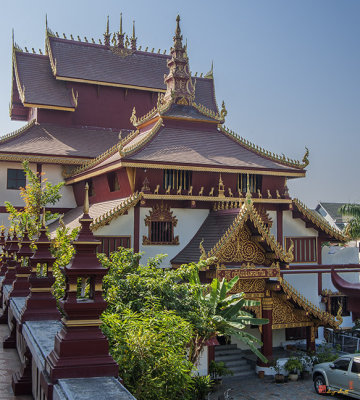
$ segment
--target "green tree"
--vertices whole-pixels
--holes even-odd
[[[26,184],[25,188],[20,188],[20,195],[23,200],[25,205],[23,209],[18,210],[8,201],[5,202],[6,209],[9,214],[9,219],[13,227],[14,227],[21,236],[27,224],[30,236],[30,237],[38,233],[41,226],[41,217],[42,209],[47,206],[56,204],[61,197],[60,191],[64,184],[63,182],[53,185],[44,178],[33,172],[29,166],[28,161],[24,161],[22,165],[25,172],[27,184]],[[58,214],[47,211],[45,217],[47,221],[58,218]]]
[[[343,215],[352,217],[348,224],[347,224],[345,228],[345,232],[350,238],[355,240],[360,238],[360,205],[358,204],[344,204],[339,210],[339,212]]]
[[[248,300],[244,298],[244,293],[238,293],[230,295],[232,289],[238,281],[239,277],[235,277],[227,282],[224,278],[221,282],[216,278],[211,282],[210,287],[200,285],[199,275],[195,270],[191,277],[190,282],[197,285],[198,289],[197,293],[198,299],[202,304],[206,305],[209,312],[213,330],[218,336],[225,335],[234,335],[246,344],[262,361],[267,362],[267,360],[257,348],[263,343],[254,336],[243,330],[252,325],[261,325],[270,322],[266,319],[258,319],[253,317],[252,314],[243,309],[255,306],[259,306],[259,301]],[[194,359],[196,359],[204,344],[204,340],[198,341],[197,347],[193,349]]]
[[[99,258],[104,266],[109,270],[103,281],[104,296],[109,305],[102,317],[104,333],[110,338],[110,352],[119,363],[120,373],[125,383],[138,399],[181,399],[193,398],[196,384],[192,375],[195,371],[199,356],[207,340],[215,335],[236,334],[260,357],[264,359],[255,346],[262,344],[254,336],[242,331],[246,326],[264,323],[269,321],[256,319],[241,308],[259,304],[243,299],[243,294],[229,295],[230,290],[236,284],[236,278],[229,282],[214,280],[211,285],[200,283],[198,271],[206,265],[207,261],[202,261],[197,264],[184,265],[175,270],[159,268],[163,255],[148,260],[147,265],[140,265],[141,256],[128,249],[120,248],[108,257],[102,254]],[[154,361],[160,356],[165,369]],[[152,397],[151,392],[157,396]]]

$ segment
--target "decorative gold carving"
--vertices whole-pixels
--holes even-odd
[[[277,242],[275,237],[270,232],[268,228],[253,205],[253,201],[250,197],[249,201],[245,201],[233,223],[213,248],[208,252],[208,257],[217,257],[220,262],[229,261],[239,262],[246,261],[264,264],[266,259],[267,265],[270,263],[269,257],[266,257],[264,249],[256,242],[250,240],[248,228],[245,228],[245,222],[249,219],[255,227],[264,240],[275,254],[275,259],[289,263],[293,256],[292,252],[285,252],[281,245]],[[246,252],[244,247],[246,243]],[[246,233],[241,233],[243,231]]]
[[[205,248],[204,250],[203,244],[204,240],[203,238],[199,245],[200,252],[201,256],[200,255],[200,260],[205,260],[207,258]]]
[[[262,306],[263,310],[272,310],[273,308],[273,298],[269,297],[266,297],[262,299]]]
[[[220,172],[218,187],[218,197],[223,198],[225,198],[225,193],[224,195],[225,189],[225,187],[222,180],[221,174]]]
[[[142,192],[139,193],[137,192],[131,196],[123,201],[121,203],[111,210],[96,218],[91,224],[90,228],[94,231],[105,225],[110,223],[114,219],[122,215],[127,211],[133,207],[140,201],[143,196]]]
[[[238,136],[235,132],[223,126],[219,125],[219,129],[224,133],[229,136],[233,138],[244,147],[260,155],[275,161],[276,162],[293,168],[304,169],[308,164],[307,157],[304,156],[302,163],[296,160],[290,159],[285,157],[285,155],[280,156],[276,154],[264,149],[259,146],[254,144],[247,140],[242,137]]]
[[[265,224],[266,224],[268,228],[271,228],[273,224],[273,222],[271,218],[264,207],[263,206],[259,206],[257,209],[258,212],[260,217]]]
[[[120,48],[116,46],[111,46],[110,49],[113,53],[122,57],[123,58],[127,57],[133,54],[135,50],[136,49],[126,48]]]
[[[306,323],[306,322],[310,323],[312,322],[310,318],[306,316],[305,310],[297,309],[289,302],[284,299],[280,295],[273,293],[273,310],[272,314],[273,320],[273,325],[276,325],[292,323],[296,324],[299,323]]]
[[[170,245],[179,245],[179,236],[174,236],[174,228],[177,224],[177,219],[170,210],[170,205],[165,205],[162,203],[154,206],[150,213],[145,219],[145,224],[148,228],[148,236],[143,236],[143,245],[165,244]],[[151,228],[152,222],[171,222],[171,236],[172,240],[169,242],[164,243],[164,242],[155,243],[151,241]]]
[[[323,311],[318,307],[314,305],[298,291],[287,282],[286,280],[282,279],[281,281],[281,285],[286,295],[306,311],[313,316],[318,319],[324,324],[336,329],[340,324],[340,322],[335,320],[335,317],[329,313]]]
[[[256,264],[261,265],[265,263],[265,253],[263,248],[257,243],[251,240],[251,234],[248,228],[244,225],[241,230],[238,231],[237,235],[234,235],[221,250],[220,252],[216,254],[216,257],[223,262],[251,262]]]

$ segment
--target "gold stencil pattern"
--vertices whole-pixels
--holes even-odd
[[[221,252],[218,256],[222,261],[227,262],[251,262],[255,264],[265,264],[265,252],[259,244],[251,240],[251,234],[249,229],[244,225],[229,241],[223,248]]]

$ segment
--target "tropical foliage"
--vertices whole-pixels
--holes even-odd
[[[350,238],[355,240],[360,238],[360,205],[358,204],[344,204],[339,210],[339,212],[343,215],[347,216],[352,217],[349,222],[346,226],[345,228],[345,232]]]
[[[10,202],[6,201],[5,206],[8,213],[11,224],[21,236],[25,228],[27,225],[29,231],[30,237],[38,233],[41,226],[41,217],[42,209],[47,206],[56,204],[61,197],[60,191],[64,184],[63,182],[54,185],[47,181],[47,179],[31,170],[28,161],[24,161],[22,165],[25,172],[27,185],[23,188],[20,188],[20,195],[23,200],[25,205],[23,209],[18,210]],[[46,212],[45,217],[47,221],[55,219],[59,216],[57,213]]]
[[[258,305],[256,302],[245,300],[242,294],[228,295],[237,282],[237,278],[230,281],[214,279],[211,285],[204,285],[200,283],[198,271],[206,265],[206,260],[196,264],[184,265],[175,270],[159,268],[163,255],[148,260],[147,265],[140,265],[141,254],[134,254],[132,250],[120,248],[109,256],[99,255],[101,262],[109,271],[103,282],[104,295],[108,303],[108,309],[103,315],[103,331],[109,337],[111,353],[119,364],[120,372],[125,384],[135,395],[138,399],[185,399],[200,398],[196,391],[205,389],[203,380],[194,375],[201,352],[207,340],[217,335],[235,334],[248,345],[259,357],[264,358],[256,347],[262,344],[255,337],[243,331],[245,327],[268,322],[254,317],[242,308]]]

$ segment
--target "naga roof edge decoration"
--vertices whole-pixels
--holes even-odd
[[[305,147],[305,153],[301,163],[297,160],[290,159],[284,155],[280,156],[276,154],[264,149],[259,146],[254,144],[248,140],[240,136],[233,131],[224,126],[219,125],[219,129],[225,134],[230,137],[234,139],[244,147],[249,150],[261,156],[282,164],[293,168],[302,169],[306,168],[309,164],[308,155],[309,157],[309,151],[307,147]]]
[[[33,119],[30,121],[22,127],[1,137],[0,138],[0,144],[7,142],[7,141],[17,137],[21,135],[21,134],[25,132],[30,128],[36,124],[36,119]]]
[[[289,296],[292,300],[306,311],[321,321],[329,325],[333,328],[337,329],[341,323],[341,319],[337,320],[333,315],[327,312],[323,311],[318,307],[313,304],[304,296],[284,279],[280,277],[280,284],[287,296]]]
[[[143,196],[143,192],[135,192],[135,193],[122,202],[111,210],[96,218],[93,222],[90,227],[92,231],[94,231],[109,223],[114,219],[122,215],[127,211],[133,207],[141,200]]]
[[[319,228],[326,232],[329,235],[340,241],[347,241],[350,239],[348,236],[337,229],[332,227],[320,214],[315,211],[310,210],[307,206],[298,199],[294,197],[293,203],[299,211],[302,214]]]
[[[224,234],[212,249],[208,252],[207,257],[217,257],[220,251],[237,232],[238,228],[242,226],[249,218],[271,249],[280,260],[286,263],[290,263],[294,260],[293,247],[293,242],[287,252],[277,241],[274,235],[272,235],[267,227],[262,220],[261,217],[253,205],[250,192],[248,192],[246,199],[234,221]]]

